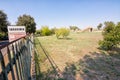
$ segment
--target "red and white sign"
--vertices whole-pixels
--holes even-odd
[[[26,33],[25,26],[8,26],[8,30],[9,42],[13,41],[26,35]]]

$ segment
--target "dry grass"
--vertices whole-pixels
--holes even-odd
[[[53,59],[59,68],[62,72],[63,78],[69,80],[115,80],[119,80],[120,76],[120,72],[118,71],[116,71],[120,69],[120,59],[115,57],[112,56],[114,55],[109,55],[109,54],[98,49],[97,49],[99,45],[98,46],[98,41],[102,39],[102,37],[101,32],[88,32],[84,33],[71,33],[68,39],[57,39],[55,35],[51,36],[40,37],[38,38],[41,43],[45,49],[46,49],[49,54]],[[41,65],[44,67],[45,69],[45,65]],[[49,66],[51,65],[47,65],[47,67]],[[120,56],[119,54],[118,56]]]
[[[102,35],[101,37],[101,33],[77,33],[79,34],[75,33],[71,33],[71,34],[68,39],[57,39],[55,35],[53,36],[51,36],[39,37],[39,40],[41,43],[46,49],[51,56],[54,60],[61,70],[63,70],[66,65],[67,62],[75,62],[77,61],[85,55],[89,53],[87,52],[94,51],[95,51],[98,46],[97,42],[101,39]]]

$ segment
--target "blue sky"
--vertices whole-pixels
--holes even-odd
[[[89,26],[94,27],[96,27],[99,23],[103,23],[105,21],[114,21],[115,23],[120,21],[120,0],[0,0],[0,10],[2,10],[7,14],[8,18],[8,19],[11,23],[13,25],[17,22],[17,18],[21,15],[25,14],[32,15],[30,16],[34,17],[35,21],[37,24],[37,29],[38,29],[43,25],[48,25],[50,28],[55,27],[67,27],[71,25],[73,25],[77,26],[82,29],[83,29]]]

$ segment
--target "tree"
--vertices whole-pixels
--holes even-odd
[[[59,28],[61,29],[57,29],[55,32],[57,38],[59,38],[61,35],[64,39],[65,38],[69,35],[70,32],[69,29],[63,28]]]
[[[103,34],[104,36],[108,34],[114,29],[115,25],[114,23],[110,21],[111,22],[106,22],[104,23],[105,27],[104,26]]]
[[[35,35],[36,36],[40,36],[41,34],[41,30],[36,30]]]
[[[51,29],[51,34],[55,34],[55,32],[57,28],[55,27]]]
[[[119,22],[116,26],[113,22],[105,22],[104,25],[105,23],[105,27],[103,33],[103,39],[104,40],[100,41],[99,42],[100,47],[106,50],[109,50],[113,48],[113,47],[117,47],[120,43],[120,24]]]
[[[43,36],[47,36],[51,35],[51,31],[48,26],[42,26],[41,31],[41,35]]]
[[[34,18],[29,15],[24,14],[24,15],[18,17],[17,25],[20,26],[25,26],[26,28],[26,32],[29,33],[35,33],[36,29],[36,22],[35,24]]]
[[[70,30],[73,30],[74,31],[78,29],[78,30],[80,29],[76,26],[70,26]]]
[[[41,34],[41,30],[36,30],[36,34]]]
[[[102,25],[102,23],[100,23],[97,27],[99,31],[101,29]]]
[[[115,38],[116,42],[115,44],[120,45],[120,22],[118,22],[115,28],[114,33]]]
[[[8,31],[7,32],[7,27],[10,23],[7,21],[7,17],[6,13],[4,13],[1,9],[0,12],[0,32],[2,32],[7,33]]]

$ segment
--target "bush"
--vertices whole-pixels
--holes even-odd
[[[4,36],[1,32],[0,35],[0,40],[2,40]]]
[[[41,35],[43,36],[47,36],[51,35],[51,30],[47,27],[49,26],[43,26],[41,30]]]
[[[70,28],[70,30],[76,31],[74,30],[78,30],[80,29],[76,26],[72,26],[68,27]]]
[[[51,30],[51,34],[55,34],[56,28],[52,28]]]
[[[105,50],[109,50],[113,47],[113,43],[110,41],[105,40],[101,41],[100,39],[99,43],[100,47]]]
[[[0,33],[0,40],[8,40],[8,36],[7,33]]]
[[[60,34],[61,36],[61,32],[58,28],[55,32],[56,37],[59,38]]]
[[[63,28],[59,28],[61,29],[57,29],[55,32],[57,38],[59,38],[61,35],[64,39],[65,38],[69,35],[70,31],[69,29]]]
[[[113,47],[117,47],[120,43],[120,24],[114,25],[114,23],[110,22],[106,22],[105,27],[103,31],[103,40],[98,42],[100,43],[99,44],[101,48],[107,50],[111,50]]]
[[[36,30],[35,34],[41,34],[41,30]]]
[[[36,30],[35,35],[36,37],[41,36],[41,30]]]

